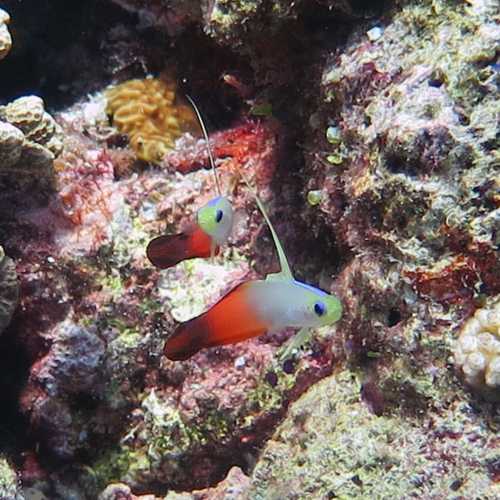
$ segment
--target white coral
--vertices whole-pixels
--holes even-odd
[[[489,388],[500,388],[500,301],[491,307],[478,309],[473,317],[466,321],[462,328],[455,344],[454,353],[455,364],[461,368],[467,383],[477,387],[485,386]]]

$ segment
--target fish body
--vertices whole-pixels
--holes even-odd
[[[219,251],[219,247],[227,243],[233,224],[233,210],[229,199],[221,194],[221,187],[216,173],[215,162],[211,150],[207,131],[200,113],[194,101],[187,94],[186,97],[192,105],[197,116],[205,139],[207,150],[218,196],[212,199],[197,211],[197,221],[185,232],[178,234],[161,236],[154,239],[147,246],[146,255],[152,264],[162,270],[173,266],[182,261],[194,258],[213,257]]]
[[[182,261],[194,258],[205,258],[210,256],[212,249],[212,238],[196,225],[192,225],[189,229],[182,233],[170,235],[163,235],[153,239],[149,243],[146,250],[146,254],[151,263],[156,267],[162,269],[166,269],[174,266]],[[219,248],[217,245],[214,249],[214,253],[218,252]]]
[[[248,281],[239,285],[228,293],[206,312],[180,325],[166,343],[164,352],[168,358],[175,361],[187,359],[203,348],[236,343],[272,331],[281,330],[288,327],[317,327],[337,321],[340,317],[342,308],[338,299],[320,290],[295,280],[269,279]]]
[[[153,265],[161,269],[167,269],[185,260],[196,258],[203,258],[212,257],[218,253],[220,246],[226,243],[230,234],[233,222],[233,212],[231,204],[226,197],[218,197],[211,200],[197,211],[197,221],[181,234],[163,235],[151,240],[146,249],[146,255]]]

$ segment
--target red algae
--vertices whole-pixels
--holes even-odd
[[[215,160],[224,160],[226,167],[234,170],[237,175],[239,169],[244,170],[248,163],[262,163],[272,165],[276,163],[280,129],[278,123],[274,121],[247,120],[247,121],[223,132],[211,133],[210,140],[210,146],[213,152]],[[182,153],[174,151],[166,155],[164,162],[167,168],[176,170],[184,174],[203,168],[208,168],[208,156],[204,142],[197,139],[195,144],[182,143]],[[264,174],[264,169],[260,168],[258,180],[264,186],[270,181],[273,171],[269,168]],[[261,179],[262,175],[266,176]]]

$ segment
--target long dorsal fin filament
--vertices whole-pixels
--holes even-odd
[[[216,172],[215,163],[210,146],[209,141],[208,134],[203,120],[200,112],[198,108],[193,100],[190,96],[186,94],[186,97],[189,101],[193,107],[198,119],[204,136],[209,157],[212,170],[214,176],[216,189],[219,196],[222,196],[222,192],[218,177]]]
[[[262,202],[258,196],[257,193],[243,173],[240,174],[254,196],[258,207],[262,214],[271,232],[278,255],[281,270],[280,273],[272,274],[268,275],[268,279],[277,279],[294,280],[284,249],[274,228],[274,227],[269,218],[266,210]]]

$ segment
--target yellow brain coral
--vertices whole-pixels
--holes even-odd
[[[113,123],[120,132],[126,133],[129,137],[131,146],[139,159],[155,163],[160,162],[168,151],[174,148],[175,140],[187,131],[194,132],[199,130],[196,117],[192,109],[179,101],[176,95],[176,83],[172,80],[148,79],[134,79],[113,87],[106,91],[107,105],[107,113],[112,117]]]
[[[494,389],[500,388],[500,301],[489,308],[478,309],[472,318],[467,321],[462,328],[455,346],[454,353],[455,363],[460,366],[466,381],[472,386]]]

